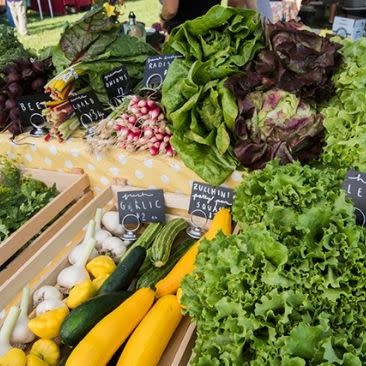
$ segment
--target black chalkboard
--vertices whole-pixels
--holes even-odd
[[[203,217],[207,217],[208,219],[212,219],[214,215],[220,208],[225,207],[231,207],[233,203],[235,196],[235,192],[231,189],[223,187],[217,187],[202,183],[198,182],[193,182],[192,187],[190,199],[189,212],[197,216]]]
[[[165,222],[165,204],[163,190],[159,189],[155,189],[153,190],[142,190],[118,192],[118,206],[120,223],[124,222],[126,224],[135,223],[136,219],[133,217],[125,217],[129,214],[136,214],[139,218],[140,222]]]
[[[366,226],[366,173],[362,173],[355,170],[349,170],[343,183],[343,187],[347,193],[347,194],[352,200],[354,204],[356,213],[357,223],[362,226]]]
[[[106,112],[105,112],[101,103],[94,92],[88,92],[86,93],[76,94],[69,97],[69,101],[71,105],[74,110],[76,115],[80,122],[84,127],[93,122],[96,122],[101,120],[107,116]]]
[[[148,58],[145,64],[144,75],[143,83],[146,88],[155,89],[159,89],[162,85],[167,73],[169,67],[172,62],[177,58],[182,58],[182,55],[178,55],[170,54],[171,55],[166,55],[152,56]]]
[[[17,103],[19,111],[21,115],[21,118],[25,125],[42,126],[46,120],[42,114],[42,110],[46,108],[43,102],[50,101],[50,96],[46,94],[42,94],[36,95],[23,96],[16,98]]]
[[[121,66],[104,75],[102,78],[109,100],[112,105],[117,106],[121,103],[124,96],[132,94],[132,90],[131,83],[126,66]]]

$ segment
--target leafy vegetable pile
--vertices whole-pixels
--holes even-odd
[[[231,94],[223,85],[225,78],[239,70],[239,68],[253,58],[255,54],[262,46],[261,40],[262,36],[260,21],[257,13],[250,10],[238,9],[215,6],[209,10],[207,14],[194,20],[188,21],[173,31],[164,49],[164,53],[178,53],[184,56],[186,60],[176,59],[170,67],[162,89],[162,102],[174,134],[172,143],[186,165],[208,182],[215,184],[221,184],[235,168],[237,164],[230,147],[231,135],[237,113],[236,104]],[[203,162],[202,156],[207,157]]]
[[[243,165],[250,168],[263,168],[268,161],[278,157],[283,165],[296,159],[305,162],[309,161],[320,153],[323,127],[322,122],[322,116],[315,111],[311,106],[303,102],[293,94],[277,89],[272,89],[266,92],[256,91],[247,95],[242,104],[242,111],[236,122],[236,135],[239,140],[234,148],[235,154]]]
[[[64,73],[69,67],[73,65],[73,70],[69,73],[76,78],[70,78],[71,83],[80,76],[81,80],[86,79],[86,84],[96,91],[99,97],[103,102],[107,102],[104,85],[101,76],[102,75],[122,65],[126,66],[133,85],[134,86],[142,79],[145,62],[148,56],[156,54],[156,51],[148,44],[139,40],[135,37],[131,37],[123,35],[117,35],[121,25],[113,23],[103,7],[98,7],[86,13],[83,18],[67,27],[62,35],[59,43],[52,52],[52,59],[58,73]],[[59,87],[67,87],[68,85],[56,83],[60,79],[56,77],[53,82],[51,81],[47,86],[50,92]],[[68,80],[64,76],[61,80]],[[68,93],[63,97],[67,98]]]
[[[365,103],[366,87],[366,60],[364,56],[366,51],[366,40],[363,38],[356,41],[346,40],[336,40],[344,45],[341,50],[344,60],[344,62],[339,71],[333,78],[337,91],[336,95],[330,102],[321,112],[325,115],[324,124],[326,131],[326,145],[322,156],[323,162],[337,168],[342,167],[358,169],[362,171],[366,171],[366,107]]]
[[[236,95],[241,99],[254,88],[261,85],[267,88],[276,87],[296,94],[304,98],[313,100],[317,102],[328,100],[334,93],[334,87],[332,81],[332,76],[341,64],[341,55],[338,51],[341,46],[312,32],[300,28],[300,24],[293,21],[288,22],[266,23],[264,27],[266,42],[266,48],[261,51],[254,60],[245,67],[246,74],[242,77],[234,76],[228,80],[227,86],[232,85]]]
[[[23,176],[14,161],[9,160],[4,157],[0,157],[0,200],[1,204],[0,209],[0,242],[15,231],[37,212],[42,208],[53,198],[58,194],[55,186],[49,188],[42,182],[26,176]]]
[[[3,24],[0,24],[0,70],[6,65],[11,62],[20,57],[28,57],[29,55],[17,38],[15,34],[14,29]]]
[[[254,172],[245,179],[238,190],[233,212],[236,218],[245,229],[240,235],[226,237],[221,234],[214,240],[201,242],[195,272],[184,280],[182,301],[197,324],[198,333],[192,365],[270,365],[276,366],[335,365],[365,365],[365,332],[366,322],[364,302],[366,239],[364,229],[356,225],[353,206],[346,198],[340,187],[343,171],[320,170],[295,163],[283,166],[275,161],[266,165],[264,170]]]
[[[266,23],[264,28],[267,47],[260,52],[255,59],[245,66],[245,74],[231,76],[225,84],[235,96],[238,104],[239,112],[235,125],[235,136],[237,140],[235,151],[235,155],[243,166],[256,169],[261,168],[271,159],[278,157],[283,164],[290,162],[296,159],[305,162],[316,157],[321,151],[323,136],[323,128],[321,118],[305,101],[318,103],[327,100],[334,92],[332,76],[339,66],[341,59],[341,54],[337,51],[341,46],[311,32],[300,29],[298,23],[292,21],[273,24]],[[295,94],[301,99],[296,99]]]

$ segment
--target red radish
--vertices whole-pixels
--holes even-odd
[[[138,107],[141,108],[146,107],[147,104],[145,100],[140,100],[137,104]]]
[[[148,100],[147,103],[148,107],[152,109],[153,108],[157,105],[156,104],[153,100]]]
[[[157,136],[153,136],[150,140],[150,142],[154,143],[158,141],[156,137]]]
[[[160,116],[160,110],[159,108],[155,108],[157,109],[152,109],[154,110],[150,111],[150,114],[151,118],[155,119],[158,118],[159,114]]]
[[[136,117],[134,116],[129,116],[128,118],[128,122],[130,123],[134,123],[132,124],[136,123]]]
[[[136,118],[138,119],[142,117],[142,113],[140,112],[139,112],[135,114]]]
[[[156,142],[153,144],[153,148],[154,147],[158,149],[160,148],[160,144],[162,144],[160,142]]]
[[[129,111],[133,114],[136,115],[141,111],[139,109],[135,107],[131,107],[130,109],[129,107]]]
[[[148,138],[152,137],[153,133],[153,132],[151,128],[147,128],[146,130],[145,128],[144,135],[144,136]]]
[[[163,113],[160,113],[158,117],[158,121],[161,121],[165,119],[165,117]]]
[[[165,142],[169,142],[170,140],[170,136],[164,136],[163,142],[164,141]]]
[[[166,154],[169,156],[173,156],[174,154],[174,152],[171,146],[172,145],[168,145],[166,148]]]
[[[150,154],[153,156],[157,155],[159,154],[159,150],[157,148],[153,147],[152,146],[149,150]]]
[[[148,109],[146,107],[142,107],[141,109],[141,113],[144,115],[146,115],[148,113]]]
[[[115,131],[119,131],[124,127],[122,125],[118,124],[117,123],[114,127]]]
[[[160,141],[163,140],[164,136],[160,133],[158,133],[155,135],[157,139],[158,140]]]

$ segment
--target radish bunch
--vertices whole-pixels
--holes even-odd
[[[117,119],[114,127],[117,134],[117,143],[120,148],[130,151],[136,151],[149,150],[150,154],[154,156],[160,154],[165,154],[169,156],[174,156],[174,151],[170,143],[171,133],[167,125],[164,114],[160,106],[155,101],[148,99],[143,99],[138,96],[133,96],[130,101],[126,112]]]

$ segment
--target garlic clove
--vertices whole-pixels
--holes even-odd
[[[53,286],[47,285],[45,285],[36,290],[33,294],[33,304],[35,308],[39,303],[40,303],[45,300],[50,299],[55,299],[62,300],[63,297],[59,290]]]

